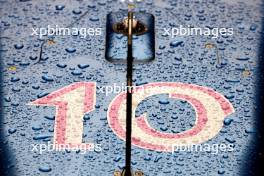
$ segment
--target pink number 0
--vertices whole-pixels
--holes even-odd
[[[234,112],[234,109],[232,105],[224,96],[210,88],[199,86],[198,85],[172,82],[159,82],[157,83],[151,83],[135,88],[133,93],[132,144],[141,148],[167,152],[172,151],[172,147],[176,145],[191,145],[205,142],[218,134],[222,127],[224,118]],[[96,99],[96,83],[92,82],[78,82],[65,87],[54,92],[42,98],[36,100],[31,103],[32,105],[47,106],[56,106],[56,114],[54,138],[54,143],[58,144],[79,145],[85,145],[82,143],[83,123],[83,117],[85,113],[88,113],[94,110]],[[175,134],[161,132],[156,130],[149,125],[147,121],[147,114],[143,114],[141,117],[135,118],[135,110],[139,103],[147,97],[159,94],[169,94],[170,98],[180,99],[185,100],[191,104],[195,110],[196,114],[195,126],[188,130]],[[109,107],[107,115],[109,124],[114,133],[120,138],[125,140],[126,96],[126,92],[122,92],[114,98]],[[92,144],[84,144],[89,146]]]

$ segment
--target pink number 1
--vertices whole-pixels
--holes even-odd
[[[58,145],[62,144],[63,145],[67,144],[70,147],[75,147],[79,145],[84,145],[82,144],[83,124],[83,117],[85,113],[88,113],[94,110],[96,99],[96,83],[90,82],[78,82],[65,87],[54,92],[42,98],[38,99],[31,103],[32,105],[45,106],[56,106],[56,111],[54,133],[54,144]],[[87,149],[92,144],[88,144]]]

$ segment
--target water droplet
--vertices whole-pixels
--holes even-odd
[[[11,80],[11,82],[16,82],[20,80],[20,78],[16,77],[12,77]]]
[[[55,6],[56,10],[60,10],[59,11],[64,9],[66,7],[63,5],[57,5]]]
[[[95,21],[99,21],[99,18],[96,16],[92,16],[91,18],[90,16],[90,21],[97,22]]]
[[[76,52],[76,49],[72,48],[66,48],[65,50],[67,51],[65,52],[72,53]]]
[[[15,133],[17,130],[12,128],[8,130],[8,133],[11,134]]]
[[[171,48],[172,47],[176,47],[180,46],[183,42],[184,41],[174,41],[170,43]]]
[[[82,75],[82,72],[79,70],[75,70],[71,72],[72,75],[77,76]]]
[[[84,69],[89,67],[89,64],[78,64],[78,66],[80,69]]]
[[[15,49],[21,49],[25,46],[22,44],[16,44],[14,45]]]
[[[43,165],[39,167],[39,171],[44,172],[50,172],[52,170],[50,166],[46,165]]]
[[[226,126],[230,125],[233,120],[234,119],[226,118],[224,119],[224,123]]]
[[[65,64],[59,63],[58,62],[57,67],[62,68],[66,68],[68,66]]]
[[[169,101],[167,100],[159,100],[159,103],[162,104],[169,104]]]
[[[46,81],[51,82],[55,80],[51,77],[47,75],[45,75],[41,77],[43,78],[42,79]]]
[[[78,9],[71,11],[74,13],[72,14],[78,15],[82,13],[82,11]]]

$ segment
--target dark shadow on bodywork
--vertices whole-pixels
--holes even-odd
[[[4,116],[4,105],[3,100],[4,102],[3,80],[3,70],[4,68],[2,54],[2,53],[6,51],[3,48],[4,41],[2,41],[6,38],[1,36],[2,33],[0,29],[0,98],[1,96],[0,103],[0,175],[3,176],[15,176],[15,159],[9,146],[7,136],[5,136],[6,133],[3,122]]]
[[[264,174],[264,108],[263,104],[264,100],[264,50],[264,17],[263,19],[264,13],[264,2],[263,0],[261,9],[263,9],[262,12],[262,25],[260,43],[258,51],[257,73],[256,78],[257,80],[255,81],[257,86],[255,96],[255,106],[256,104],[254,117],[256,118],[255,121],[257,122],[256,127],[257,131],[256,132],[253,140],[251,144],[250,149],[247,149],[247,155],[243,161],[242,170],[243,175],[248,176],[263,176]]]

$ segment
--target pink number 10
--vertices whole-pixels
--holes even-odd
[[[212,89],[192,84],[179,83],[175,82],[159,82],[157,83],[151,83],[135,88],[133,94],[132,144],[141,148],[167,152],[172,151],[172,147],[176,145],[180,146],[198,144],[205,142],[214,137],[218,134],[222,127],[224,118],[234,112],[234,109],[231,103],[222,95]],[[36,100],[31,103],[32,105],[45,106],[56,106],[56,113],[54,135],[54,143],[59,144],[68,144],[69,146],[84,145],[91,145],[82,143],[83,125],[83,116],[88,113],[94,110],[96,99],[96,82],[77,82],[56,91],[42,98]],[[195,110],[196,114],[196,119],[194,127],[185,131],[176,134],[160,132],[151,127],[147,120],[147,114],[144,114],[140,117],[135,118],[135,111],[140,102],[146,98],[158,94],[169,94],[170,98],[185,100],[191,104]],[[120,138],[125,140],[126,96],[126,92],[122,92],[113,99],[109,106],[107,114],[108,123],[115,134]]]

